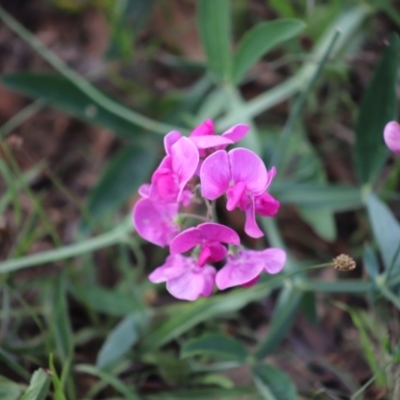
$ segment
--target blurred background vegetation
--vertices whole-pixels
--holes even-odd
[[[0,1],[0,280],[0,399],[249,399],[400,399],[399,375],[400,241],[398,178],[400,163],[389,155],[381,140],[384,123],[397,117],[400,3],[386,0],[32,0],[26,2]],[[271,246],[285,248],[290,257],[284,272],[276,277],[266,277],[253,288],[232,290],[192,303],[174,302],[163,287],[149,283],[146,276],[166,258],[167,251],[142,242],[131,225],[130,214],[139,185],[147,181],[163,154],[162,137],[173,128],[185,133],[207,118],[213,118],[220,133],[235,123],[249,123],[253,129],[241,144],[257,152],[269,167],[276,165],[279,173],[270,191],[283,204],[277,218],[262,221],[267,238],[252,241],[243,237],[243,215],[219,210],[220,219],[239,231],[246,246],[259,249]],[[350,273],[339,273],[332,268],[301,272],[302,268],[327,262],[342,252],[355,258],[358,268]]]

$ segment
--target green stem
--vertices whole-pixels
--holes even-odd
[[[61,74],[77,87],[97,104],[105,108],[112,113],[127,121],[140,126],[147,130],[163,134],[175,129],[180,129],[183,133],[185,130],[166,124],[160,123],[133,111],[121,105],[105,95],[84,78],[64,63],[56,54],[51,51],[36,37],[26,29],[0,6],[0,18],[7,26],[27,43],[41,56]]]
[[[80,243],[71,244],[58,249],[52,250],[29,256],[23,258],[13,259],[0,263],[0,273],[6,273],[32,267],[38,265],[70,258],[83,254],[92,252],[103,248],[112,246],[124,240],[132,229],[130,220],[129,224],[125,221],[115,229],[111,231]]]

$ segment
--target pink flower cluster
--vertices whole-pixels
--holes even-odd
[[[177,298],[185,300],[196,300],[199,296],[208,297],[213,293],[215,283],[220,290],[239,285],[247,287],[256,283],[262,271],[272,274],[278,273],[283,267],[286,259],[285,253],[282,249],[272,248],[261,251],[246,250],[240,246],[240,239],[238,234],[230,228],[212,220],[212,202],[225,194],[227,200],[226,205],[228,212],[238,208],[245,213],[245,233],[251,237],[258,238],[264,236],[256,221],[256,214],[264,216],[274,216],[279,208],[279,202],[266,192],[275,174],[275,167],[268,172],[260,157],[248,149],[236,148],[226,152],[226,147],[241,140],[249,130],[249,126],[242,124],[236,125],[221,135],[215,135],[214,126],[212,120],[207,120],[193,130],[189,137],[185,137],[175,130],[165,136],[164,143],[166,155],[153,174],[150,183],[141,186],[139,192],[142,197],[136,204],[133,211],[133,222],[139,235],[150,242],[162,247],[170,246],[170,253],[164,264],[150,274],[149,279],[155,283],[166,282],[167,290]],[[185,214],[181,210],[196,207],[200,204],[199,198],[204,201],[208,209],[207,216],[197,216],[199,220],[207,221],[196,226],[181,230]],[[225,265],[218,271],[210,264],[226,260]],[[181,255],[190,251],[190,255]]]

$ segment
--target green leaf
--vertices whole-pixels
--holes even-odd
[[[336,238],[337,235],[336,226],[333,214],[331,210],[321,209],[300,208],[298,210],[302,217],[312,228],[320,237],[329,242],[333,242]]]
[[[399,252],[400,240],[400,225],[386,204],[385,204],[374,194],[372,193],[367,196],[367,209],[375,240],[379,247],[386,270],[393,270],[393,272],[400,272],[400,256]]]
[[[76,371],[85,373],[91,375],[95,376],[106,382],[110,385],[117,391],[123,395],[125,400],[140,400],[131,384],[128,386],[116,377],[109,373],[99,369],[91,365],[81,364],[75,367]]]
[[[252,368],[253,378],[260,393],[265,400],[297,400],[298,398],[294,383],[288,375],[276,368],[269,365],[258,365]]]
[[[71,323],[70,324],[69,312],[67,304],[65,286],[64,282],[65,278],[64,274],[61,274],[56,278],[56,282],[52,285],[50,299],[50,310],[48,323],[51,328],[56,344],[59,355],[64,364],[68,358],[72,356],[73,347]]]
[[[152,171],[156,161],[156,155],[154,149],[141,146],[130,146],[120,151],[109,163],[99,181],[90,194],[88,202],[87,211],[91,221],[97,221],[102,217],[115,210],[129,198],[148,177]],[[84,224],[81,230],[86,231],[86,225]]]
[[[16,400],[20,399],[21,391],[21,389],[19,385],[4,377],[0,375],[0,399],[5,400]]]
[[[358,176],[361,183],[372,185],[380,171],[386,159],[388,152],[383,140],[383,131],[385,124],[391,120],[396,119],[397,102],[396,93],[396,88],[397,72],[399,64],[400,43],[397,35],[393,34],[390,38],[389,43],[384,52],[369,84],[361,102],[360,109],[355,129],[356,133],[355,154],[355,159]]]
[[[230,0],[197,0],[197,19],[200,38],[206,54],[208,67],[218,81],[223,82],[230,80],[231,70],[231,25]]]
[[[246,359],[248,354],[244,345],[240,342],[230,337],[220,334],[206,334],[202,336],[188,341],[182,346],[181,353],[181,358],[186,358],[198,355],[206,355],[217,358],[232,360],[236,360],[243,363]]]
[[[12,371],[17,374],[24,379],[27,380],[29,379],[29,372],[28,372],[19,364],[14,356],[4,350],[4,349],[0,348],[0,362],[7,367],[7,369]]]
[[[21,398],[20,400],[45,400],[48,394],[50,382],[50,377],[48,373],[43,369],[37,369],[33,374],[31,378],[29,386],[27,390]]]
[[[346,211],[361,208],[362,202],[361,192],[358,188],[335,185],[304,183],[299,183],[282,181],[278,181],[271,186],[271,193],[278,198],[281,203],[292,204],[296,204],[303,207],[313,209],[320,209],[334,211]]]
[[[49,366],[52,373],[51,378],[54,389],[54,399],[59,400],[67,400],[66,396],[64,392],[63,383],[58,374],[53,361],[53,356],[54,355],[50,354]],[[70,370],[70,362],[68,362],[64,364],[63,368]]]
[[[276,349],[284,338],[286,334],[290,329],[293,324],[295,316],[295,313],[302,297],[302,293],[294,288],[292,285],[284,288],[280,293],[278,302],[273,314],[273,317],[269,326],[267,336],[263,342],[259,346],[255,354],[256,358],[260,361]]]
[[[120,360],[138,340],[145,324],[147,317],[144,313],[136,312],[127,316],[112,329],[101,348],[98,354],[96,365],[98,368],[102,369]]]
[[[246,32],[240,42],[236,53],[234,57],[232,79],[234,83],[239,83],[243,78],[248,70],[266,53],[279,44],[295,36],[304,29],[305,25],[302,21],[294,19],[281,19],[270,22],[263,22],[256,25]]]
[[[140,127],[118,116],[111,112],[106,108],[94,103],[94,101],[70,81],[60,76],[49,74],[25,73],[16,73],[2,77],[2,81],[5,86],[31,97],[41,99],[50,105],[55,107],[83,121],[108,128],[114,133],[130,139],[137,137],[141,132]]]
[[[105,313],[103,314],[120,317],[129,315],[138,308],[138,301],[132,293],[131,295],[97,286],[90,286],[86,287],[80,286],[70,286],[71,293],[77,300],[83,303],[88,307],[98,312]]]
[[[372,247],[368,244],[367,243],[364,247],[363,258],[363,263],[369,276],[373,281],[378,277],[379,273],[379,265],[377,257]]]

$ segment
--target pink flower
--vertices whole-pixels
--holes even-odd
[[[220,150],[207,157],[201,168],[200,173],[202,196],[210,200],[214,200],[226,192],[227,199],[227,210],[231,211],[237,207],[244,211],[246,216],[245,231],[249,236],[256,238],[263,236],[263,232],[259,228],[255,219],[255,213],[257,212],[264,216],[271,216],[275,214],[279,207],[279,202],[268,194],[264,193],[270,184],[275,174],[275,167],[268,173],[261,158],[251,151],[243,148],[237,148],[228,152]]]
[[[201,267],[197,264],[196,260],[189,257],[185,257],[180,255],[170,255],[166,260],[165,264],[154,270],[149,276],[149,280],[154,283],[166,282],[166,288],[171,295],[179,299],[193,301],[201,296],[208,297],[212,294],[216,271],[213,267],[207,264]]]
[[[133,223],[139,235],[148,241],[162,247],[170,244],[172,240],[179,232],[179,226],[173,221],[178,212],[178,203],[169,204],[153,202],[150,198],[143,198],[135,204],[133,211]],[[148,188],[147,185],[143,185],[139,190],[144,194]]]
[[[240,245],[240,239],[237,233],[230,228],[216,223],[204,223],[195,227],[189,228],[182,232],[173,239],[170,246],[170,251],[172,255],[176,254],[183,253],[200,244],[200,253],[198,259],[198,265],[201,266],[208,262],[215,262],[223,260],[226,255],[226,248],[221,243]]]
[[[189,181],[194,175],[197,169],[199,160],[199,154],[197,149],[192,141],[185,137],[178,137],[179,132],[173,131],[165,137],[164,142],[167,155],[153,174],[151,180],[150,197],[155,200],[160,200],[169,203],[181,202],[188,198],[186,186]]]
[[[217,272],[216,279],[216,285],[221,290],[231,287],[240,285],[246,287],[255,284],[258,280],[260,275],[263,270],[270,274],[275,274],[281,271],[284,266],[286,259],[286,255],[283,250],[276,248],[272,248],[261,251],[243,250],[235,257],[230,255],[225,266]]]
[[[388,148],[392,151],[398,154],[400,154],[400,126],[396,121],[392,121],[388,123],[387,123],[384,129],[384,140]]]

